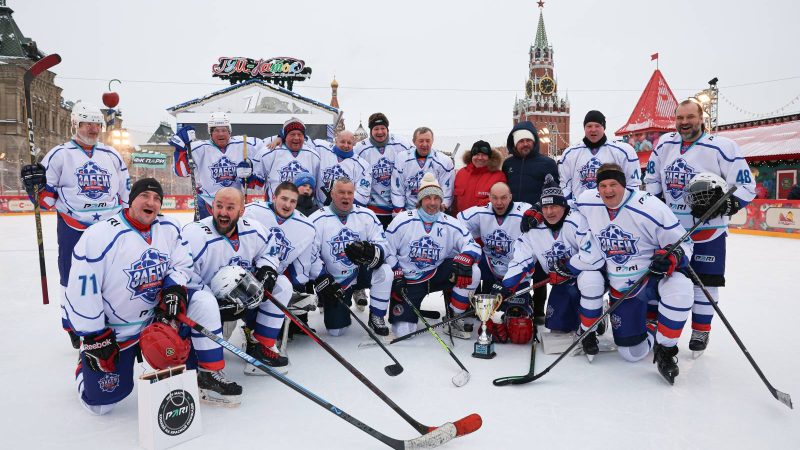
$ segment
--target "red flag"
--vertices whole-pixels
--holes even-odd
[[[651,55],[651,61],[656,60],[658,59],[659,55],[658,53],[655,53]]]

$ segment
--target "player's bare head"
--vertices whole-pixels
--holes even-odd
[[[349,212],[352,208],[355,189],[353,181],[346,177],[341,177],[334,180],[331,190],[331,196],[334,207],[341,212]]]
[[[218,232],[223,235],[230,236],[234,230],[239,219],[244,214],[244,197],[242,192],[229,186],[218,191],[215,196],[212,207],[212,213],[214,225]]]
[[[293,182],[283,182],[278,185],[272,198],[275,213],[284,219],[290,217],[293,213],[296,207],[299,196],[299,191]]]
[[[493,184],[489,192],[489,198],[495,213],[499,215],[502,215],[506,213],[509,206],[512,202],[512,195],[509,186],[504,182],[498,182]]]
[[[680,134],[684,141],[695,141],[705,130],[705,125],[703,121],[703,110],[701,105],[696,100],[688,99],[681,102],[676,109],[676,129]]]
[[[154,221],[160,212],[163,198],[163,191],[159,182],[152,178],[143,178],[134,183],[129,194],[129,206],[128,213],[131,218],[141,224],[149,225]]]
[[[372,140],[378,143],[383,143],[388,139],[389,135],[388,129],[389,123],[388,118],[383,113],[377,112],[369,116],[368,123],[368,127],[370,130],[370,136]]]
[[[598,191],[601,199],[608,208],[616,208],[622,203],[626,189],[626,177],[624,172],[620,166],[614,163],[604,163],[597,171],[597,175]]]
[[[336,136],[335,141],[336,146],[340,149],[347,152],[351,152],[355,144],[355,138],[353,133],[347,130],[343,130]]]
[[[429,154],[432,147],[434,136],[433,132],[430,128],[422,126],[416,129],[413,134],[413,143],[416,148],[419,155],[422,156],[426,156]]]

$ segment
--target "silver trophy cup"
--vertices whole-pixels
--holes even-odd
[[[492,341],[492,337],[487,334],[487,323],[501,304],[503,299],[501,295],[477,294],[470,297],[470,302],[474,309],[477,317],[481,322],[481,329],[478,336],[477,342],[474,343],[474,351],[472,356],[477,358],[490,359],[496,356],[494,349],[494,344]]]

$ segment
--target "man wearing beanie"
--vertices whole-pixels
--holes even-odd
[[[262,155],[260,161],[256,163],[256,172],[265,174],[265,198],[271,198],[279,184],[283,182],[293,182],[295,177],[302,172],[306,172],[312,175],[315,179],[319,181],[320,156],[316,147],[306,141],[306,127],[300,119],[293,117],[285,122],[279,134],[282,143],[276,148]]]
[[[389,133],[389,121],[383,113],[377,112],[370,116],[368,122],[370,133],[369,137],[355,145],[353,152],[369,164],[371,175],[371,192],[367,207],[376,214],[384,229],[388,226],[392,219],[391,178],[395,163],[397,154],[409,149],[410,145],[395,135]]]
[[[414,131],[413,138],[414,147],[405,152],[398,154],[392,177],[391,195],[394,213],[415,208],[417,202],[421,179],[425,173],[431,173],[436,179],[443,192],[442,204],[444,209],[450,208],[452,200],[454,166],[452,160],[447,156],[433,149],[434,133],[429,127],[419,127]]]
[[[514,200],[535,205],[540,199],[545,176],[549,173],[557,182],[559,178],[557,165],[555,161],[547,156],[540,154],[540,144],[537,130],[531,122],[523,121],[514,126],[507,139],[507,148],[510,156],[503,162],[503,171],[506,176]],[[543,286],[534,290],[533,294],[535,315],[541,323],[544,317],[544,307],[546,300],[546,287]],[[535,283],[545,279],[543,270],[538,266],[531,280]]]
[[[583,122],[585,135],[581,143],[574,145],[565,150],[558,163],[560,179],[560,185],[568,201],[572,202],[579,197],[584,190],[597,188],[597,170],[603,163],[615,163],[622,167],[626,177],[628,187],[635,189],[640,186],[641,175],[638,156],[633,148],[623,141],[608,141],[605,133],[606,121],[604,115],[600,111],[592,110],[587,113]]]
[[[451,212],[455,215],[473,206],[484,206],[489,202],[490,188],[497,183],[506,181],[505,175],[500,169],[503,159],[499,151],[493,149],[488,142],[481,140],[475,142],[469,152],[464,152],[462,158],[465,166],[456,172],[454,184],[453,197]]]
[[[426,294],[452,289],[449,309],[455,313],[462,313],[469,305],[469,297],[478,285],[481,276],[478,265],[482,252],[464,225],[456,219],[441,212],[444,193],[433,173],[425,173],[420,183],[416,207],[398,214],[386,230],[389,247],[387,262],[395,271],[389,322],[396,337],[415,331],[418,318],[414,311],[406,303],[406,299],[419,308]],[[470,337],[471,327],[459,320],[454,322],[450,332],[452,336],[466,339]]]
[[[130,206],[118,214],[88,228],[75,246],[66,292],[65,314],[76,334],[82,337],[82,349],[76,375],[81,404],[94,415],[107,414],[132,391],[135,360],[140,347],[139,337],[153,320],[173,329],[177,328],[176,315],[183,312],[208,329],[221,333],[220,315],[214,296],[193,296],[189,301],[187,289],[192,271],[192,255],[182,241],[178,223],[160,215],[163,191],[156,179],[146,178],[136,182],[131,189]],[[198,379],[201,401],[224,395],[228,403],[236,403],[241,393],[241,387],[225,379],[222,370],[225,366],[221,347],[204,336],[190,337],[195,358],[190,358],[187,364],[199,366]]]

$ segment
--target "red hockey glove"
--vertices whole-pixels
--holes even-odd
[[[467,288],[472,282],[472,267],[475,261],[473,257],[463,253],[460,253],[453,258],[453,265],[450,280],[457,288]]]
[[[667,253],[665,249],[659,249],[654,252],[654,256],[650,258],[652,261],[649,268],[652,273],[657,276],[671,276],[677,266],[684,256],[684,251],[679,245],[675,250],[666,257],[662,257]]]
[[[544,217],[541,211],[541,206],[537,203],[523,213],[522,219],[520,223],[520,230],[524,233],[528,232],[531,229],[536,228],[540,224],[544,222]]]

